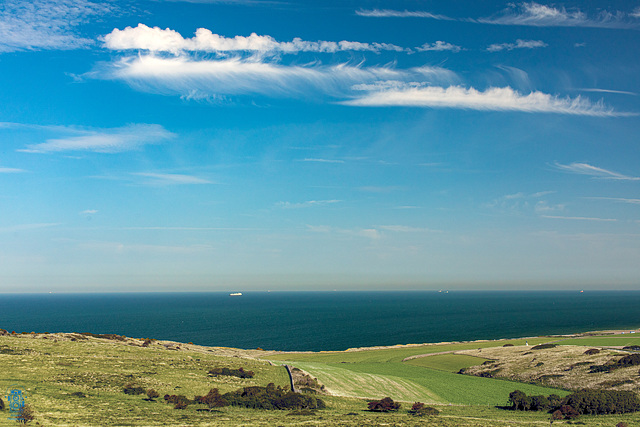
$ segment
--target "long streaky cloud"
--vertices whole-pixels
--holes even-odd
[[[543,5],[535,2],[524,2],[516,4],[511,4],[510,7],[493,16],[478,18],[454,18],[425,11],[392,10],[386,9],[357,10],[356,14],[363,17],[384,18],[424,18],[440,20],[452,20],[464,22],[497,25],[535,26],[544,27],[548,26],[565,27],[584,27],[630,29],[639,29],[640,25],[635,19],[640,17],[640,8],[636,8],[633,12],[628,13],[620,11],[611,12],[603,10],[594,16],[590,16],[578,9],[567,10],[566,8]]]
[[[558,163],[555,163],[555,167],[560,170],[567,172],[578,174],[591,176],[595,178],[615,180],[638,181],[640,177],[630,176],[598,167],[585,163],[573,163],[566,165]]]
[[[378,18],[385,17],[390,17],[413,18],[411,17],[420,18],[427,18],[439,20],[452,20],[452,18],[443,15],[435,14],[429,12],[423,11],[412,11],[404,10],[404,11],[385,9],[373,9],[369,10],[361,9],[355,12],[357,16],[370,17],[374,17]]]
[[[458,86],[442,87],[429,86],[423,87],[393,88],[370,92],[361,97],[343,102],[344,105],[359,106],[394,106],[444,108],[455,108],[494,111],[516,111],[534,113],[553,113],[590,116],[612,116],[622,115],[626,113],[617,113],[600,102],[595,103],[579,97],[573,98],[562,98],[536,91],[523,95],[509,87],[497,88],[490,88],[484,91]]]
[[[239,52],[280,53],[321,52],[334,53],[340,51],[407,51],[409,50],[389,43],[369,43],[350,41],[306,41],[296,37],[291,42],[280,42],[267,35],[258,35],[254,33],[248,36],[237,36],[229,38],[213,33],[208,29],[198,28],[193,38],[185,38],[176,31],[168,28],[150,27],[140,23],[137,27],[127,27],[122,30],[116,29],[103,37],[104,47],[113,50],[144,50],[152,52],[166,52],[176,54],[183,52]]]
[[[139,173],[133,173],[132,175],[141,177],[147,179],[146,184],[153,185],[179,185],[202,184],[211,184],[214,182],[201,178],[189,175],[179,174],[158,173],[144,172]]]
[[[542,218],[554,219],[571,220],[591,221],[606,222],[615,222],[618,220],[616,219],[605,218],[587,217],[575,217],[561,216],[541,215]]]
[[[104,153],[116,153],[138,149],[147,144],[156,144],[176,136],[159,125],[153,124],[133,124],[125,127],[92,131],[85,131],[81,136],[73,136],[65,138],[50,139],[43,143],[27,145],[27,148],[18,150],[22,152],[39,153],[64,152],[67,151],[86,151]]]
[[[640,199],[625,198],[605,197],[586,197],[586,199],[597,200],[605,200],[618,202],[630,204],[640,204]]]
[[[329,205],[339,203],[341,200],[335,200],[313,200],[302,202],[280,202],[275,205],[278,207],[284,209],[295,209],[316,207]]]
[[[18,173],[27,172],[23,169],[16,168],[0,167],[0,168],[0,173],[6,173],[4,174],[14,173]]]
[[[563,7],[560,8],[539,4],[535,2],[525,2],[517,5],[513,5],[496,16],[477,19],[476,22],[487,24],[502,25],[539,26],[584,27],[615,28],[640,28],[639,23],[628,19],[634,15],[621,12],[615,12],[601,11],[598,15],[591,17],[578,9],[567,10]]]

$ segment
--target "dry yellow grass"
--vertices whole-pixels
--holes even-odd
[[[630,367],[618,369],[608,373],[589,373],[590,365],[602,365],[612,360],[616,360],[629,353],[612,349],[602,349],[597,355],[584,355],[588,347],[581,346],[560,346],[548,349],[534,350],[529,346],[515,346],[461,351],[455,353],[477,356],[493,360],[482,365],[470,367],[465,371],[472,375],[478,375],[490,373],[497,378],[503,378],[518,381],[539,383],[549,386],[568,389],[597,388],[603,389],[626,390],[640,392],[640,378],[638,374],[638,367]]]

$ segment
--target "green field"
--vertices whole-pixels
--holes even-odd
[[[506,405],[510,391],[519,389],[529,394],[567,394],[562,391],[509,381],[455,374],[460,367],[483,362],[482,358],[445,353],[403,361],[408,356],[504,346],[507,342],[522,345],[525,340],[499,341],[416,346],[358,351],[309,353],[274,353],[161,342],[143,348],[141,340],[129,338],[122,342],[95,338],[85,339],[72,334],[29,334],[0,337],[0,390],[3,398],[11,385],[17,384],[27,389],[27,401],[34,409],[36,418],[31,425],[52,426],[162,426],[166,425],[197,426],[410,426],[425,425],[447,427],[542,426],[549,424],[549,414],[541,412],[517,412],[498,409],[495,405]],[[193,404],[182,410],[175,409],[161,398],[149,402],[143,395],[125,395],[122,390],[126,384],[155,389],[162,396],[166,394],[202,395],[215,387],[222,393],[256,385],[263,386],[271,382],[286,388],[289,383],[287,372],[280,364],[285,360],[318,378],[334,395],[321,395],[328,408],[307,416],[297,415],[287,411],[271,411],[226,407],[209,412],[204,405]],[[640,426],[640,414],[619,416],[580,417],[580,422],[596,427],[614,426],[621,421]],[[366,398],[381,398],[386,396],[402,402],[403,408],[396,413],[376,413],[367,411]],[[241,367],[255,372],[255,378],[209,377],[206,372],[213,367]],[[414,401],[430,402],[442,412],[425,420],[412,417],[406,411]],[[18,425],[7,420],[8,411],[0,411],[0,426]],[[527,339],[530,345],[550,341],[554,338]],[[261,359],[270,358],[273,363]]]
[[[473,349],[500,347],[506,344],[523,345],[527,342],[532,345],[550,341],[550,338],[540,338],[462,343],[454,343],[339,352],[301,353],[288,353],[271,356],[268,359],[283,361],[306,371],[321,381],[331,393],[341,396],[368,398],[380,398],[388,396],[401,401],[421,401],[427,403],[474,405],[506,405],[509,393],[517,388],[530,394],[568,394],[563,391],[528,384],[514,383],[509,381],[456,374],[461,368],[483,363],[486,359],[478,357],[439,353]],[[402,361],[409,357],[429,354],[433,355]]]
[[[640,336],[637,334],[619,334],[621,335],[597,336],[591,336],[582,338],[566,339],[558,342],[557,344],[562,345],[596,346],[634,346],[632,345],[640,346]]]

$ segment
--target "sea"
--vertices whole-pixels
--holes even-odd
[[[640,291],[537,291],[533,292],[521,291],[413,291],[409,292],[245,292],[240,297],[218,292],[196,293],[0,294],[0,328],[18,332],[74,332],[113,333],[130,337],[172,340],[210,346],[289,351],[343,350],[358,347],[385,346],[400,344],[526,337],[613,329],[628,330],[640,327]]]

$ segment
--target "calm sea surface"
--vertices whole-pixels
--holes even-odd
[[[287,350],[342,350],[351,347],[518,337],[576,332],[600,329],[635,328],[640,326],[640,292],[572,292],[362,292],[255,292],[232,298],[226,293],[138,293],[116,294],[0,294],[0,328],[11,331],[115,333],[133,337],[165,339],[214,346]]]

